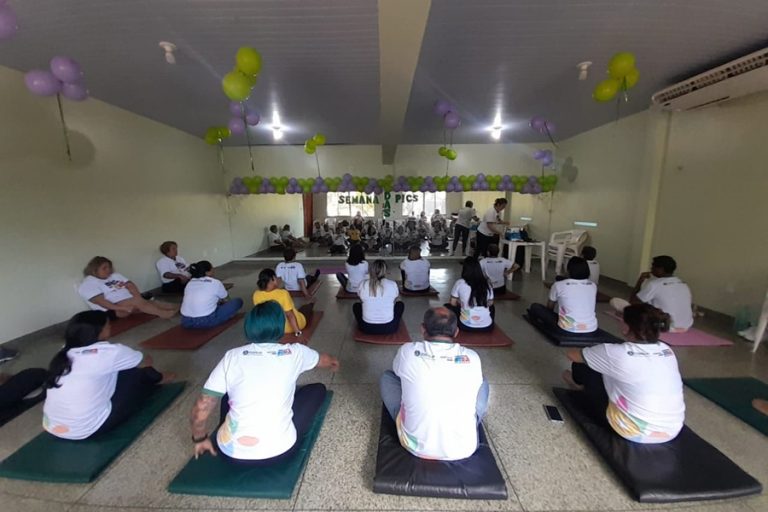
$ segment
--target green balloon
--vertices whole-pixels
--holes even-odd
[[[251,82],[243,73],[234,71],[225,75],[222,80],[222,89],[228,98],[233,101],[243,101],[247,100],[251,92]]]
[[[438,150],[438,154],[441,156],[446,157],[447,155],[448,148],[444,147],[446,146],[441,146]]]
[[[249,76],[257,75],[261,69],[261,55],[255,49],[248,47],[240,47],[236,54],[236,64],[238,69],[245,75],[251,75]]]

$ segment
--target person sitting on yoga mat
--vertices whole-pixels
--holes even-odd
[[[151,358],[122,344],[108,342],[111,333],[109,317],[105,311],[86,311],[74,315],[67,324],[65,332],[65,345],[53,358],[50,364],[46,383],[47,393],[43,409],[43,428],[54,436],[71,440],[81,440],[109,431],[132,416],[159,385],[172,381],[176,376],[170,373],[162,374],[153,368]]]
[[[430,261],[421,257],[421,250],[418,245],[410,246],[407,259],[401,262],[400,267],[403,286],[403,290],[415,293],[426,293],[430,291]]]
[[[493,290],[482,269],[478,260],[473,257],[466,257],[463,262],[462,275],[452,288],[450,303],[444,304],[458,316],[458,326],[460,330],[472,332],[491,332],[494,326],[495,308],[493,304]]]
[[[107,257],[97,256],[91,259],[83,271],[85,278],[78,288],[78,292],[92,310],[108,312],[111,319],[126,317],[137,311],[168,319],[174,316],[180,308],[176,305],[157,301],[149,301],[144,299],[135,284],[121,274],[114,272],[112,262]]]
[[[601,344],[586,348],[568,350],[568,357],[572,362],[572,371],[564,371],[563,378],[573,389],[581,389],[586,393],[598,416],[604,415],[615,432],[629,441],[648,444],[666,442],[674,439],[683,427],[685,412],[682,381],[675,355],[669,346],[659,340],[660,332],[668,330],[670,323],[669,315],[649,304],[628,305],[623,312],[623,320],[627,327],[625,335],[627,342],[620,344]]]
[[[297,249],[302,250],[306,247],[306,243],[302,238],[297,238],[292,234],[290,226],[291,225],[285,224],[280,234],[282,241],[285,246],[292,247]]]
[[[487,249],[488,257],[484,258],[480,261],[480,265],[484,273],[491,284],[495,297],[507,294],[506,283],[506,278],[521,267],[508,259],[499,256],[499,246],[496,244],[490,244]]]
[[[489,390],[488,383],[483,378],[480,358],[477,353],[454,342],[454,338],[458,335],[456,314],[444,307],[436,307],[425,311],[421,330],[424,341],[406,343],[399,348],[393,363],[393,370],[388,370],[381,376],[380,385],[382,400],[390,416],[395,420],[401,446],[417,457],[435,460],[459,460],[471,456],[477,449],[478,438],[477,425],[484,417],[487,409]]]
[[[300,374],[315,368],[327,368],[334,372],[339,369],[339,360],[327,354],[321,354],[301,344],[280,344],[285,320],[282,307],[274,301],[267,301],[256,306],[245,316],[244,332],[249,344],[228,351],[210,374],[192,410],[190,418],[195,459],[206,452],[216,456],[213,437],[225,461],[251,465],[270,465],[291,458],[301,445],[301,439],[310,429],[314,419],[327,396],[324,384],[315,383],[297,387],[296,381]],[[219,423],[215,433],[209,437],[207,429],[208,418],[221,399]]]
[[[600,274],[600,264],[596,259],[597,253],[596,249],[592,246],[583,246],[581,253],[581,257],[586,260],[589,267],[590,272],[589,279],[596,285],[598,285]]]
[[[159,249],[163,256],[155,263],[162,283],[162,291],[166,293],[181,293],[191,277],[188,268],[187,262],[178,253],[178,247],[175,241],[165,241],[160,245]]]
[[[359,287],[363,280],[367,278],[369,271],[369,267],[368,263],[365,259],[365,255],[363,247],[359,244],[354,244],[350,246],[349,255],[345,263],[346,275],[342,273],[337,273],[336,276],[343,288],[348,292],[353,293],[357,293]]]
[[[652,258],[651,271],[642,273],[638,279],[629,301],[618,298],[610,299],[610,305],[618,312],[622,312],[624,308],[630,304],[636,304],[647,303],[660,309],[671,316],[670,332],[685,332],[693,326],[692,297],[690,289],[687,284],[674,275],[676,268],[676,261],[670,256],[663,255]]]
[[[277,225],[271,225],[267,234],[268,246],[268,251],[283,251],[286,247],[278,231]]]
[[[557,281],[550,287],[549,298],[546,307],[537,303],[531,304],[528,314],[532,321],[539,321],[551,327],[556,327],[570,334],[583,334],[588,335],[595,332],[598,328],[598,323],[595,312],[597,287],[589,278],[589,265],[583,258],[573,257],[568,261],[567,268],[568,278]]]
[[[228,293],[222,282],[214,277],[214,268],[209,261],[204,260],[193,264],[188,267],[192,277],[186,287],[181,307],[181,325],[186,328],[195,329],[207,329],[223,324],[236,315],[243,305],[243,300],[238,297],[227,301]]]
[[[296,261],[296,251],[292,248],[286,248],[283,253],[285,261],[278,264],[275,270],[277,276],[281,281],[284,288],[290,291],[301,291],[306,299],[311,300],[313,296],[308,292],[308,288],[319,279],[321,269],[317,269],[315,273],[308,276],[302,264]]]
[[[296,309],[294,303],[290,294],[287,290],[279,288],[279,282],[275,272],[271,269],[264,269],[259,274],[257,282],[258,289],[253,293],[253,303],[256,305],[269,301],[275,301],[281,305],[283,309],[285,318],[284,334],[294,333],[295,337],[302,336],[302,331],[310,322],[313,311],[314,303],[309,303],[305,304],[300,308]]]
[[[374,261],[371,266],[368,278],[362,282],[357,292],[361,302],[353,303],[353,312],[360,330],[368,334],[391,334],[398,330],[401,318],[404,311],[404,303],[398,300],[399,290],[396,282],[386,278],[387,266],[384,260],[379,259]]]

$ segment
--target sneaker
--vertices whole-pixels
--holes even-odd
[[[18,356],[18,351],[6,348],[0,347],[0,364],[14,359]]]
[[[153,293],[149,292],[145,292],[141,294],[141,297],[146,300],[152,300],[154,297]]]

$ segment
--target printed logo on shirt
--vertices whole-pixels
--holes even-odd
[[[251,351],[245,349],[242,354],[246,356],[253,355],[262,355],[264,354],[260,351],[255,350]]]
[[[669,357],[675,355],[671,349],[664,349],[657,352],[648,353],[646,352],[635,352],[631,350],[627,350],[627,355],[632,356],[643,356],[647,357],[651,356],[660,357]]]
[[[94,348],[90,349],[86,349],[81,351],[80,354],[83,355],[91,355],[96,354],[98,353],[98,349]]]
[[[466,355],[458,355],[453,358],[453,362],[456,364],[469,364],[470,360],[468,356]]]
[[[287,349],[280,349],[276,351],[270,352],[270,353],[279,357],[284,356],[288,356],[292,354],[292,352],[290,348],[285,348]]]
[[[434,356],[427,353],[422,352],[418,350],[414,350],[414,356],[416,357],[427,358],[432,360],[436,360]]]
[[[105,285],[110,288],[124,288],[126,283],[118,280],[111,280],[105,282]]]
[[[180,270],[185,270],[187,266],[180,262],[175,262],[175,264],[176,268]]]

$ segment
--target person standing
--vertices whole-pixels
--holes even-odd
[[[468,251],[468,240],[470,228],[470,224],[473,219],[478,220],[472,201],[466,201],[464,208],[459,209],[454,228],[454,235],[452,249],[452,253],[455,253],[459,238],[461,237],[464,254],[465,256]]]
[[[493,206],[486,211],[478,228],[477,237],[477,246],[476,257],[487,257],[487,247],[493,243],[498,245],[502,231],[509,224],[501,219],[501,214],[506,207],[508,202],[505,198],[497,198]]]

